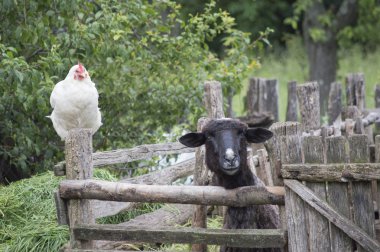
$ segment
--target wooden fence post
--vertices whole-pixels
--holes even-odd
[[[330,90],[328,104],[328,122],[331,126],[340,115],[342,110],[342,84],[338,82],[333,82],[331,85]]]
[[[362,181],[358,182],[352,182],[352,191],[353,213],[353,219],[354,223],[366,231],[369,236],[375,238],[374,221],[374,212],[372,192],[372,186],[370,181]],[[355,163],[369,163],[369,152],[368,137],[365,135],[353,135],[348,138],[350,150],[349,152],[350,162]],[[358,245],[358,252],[366,251],[365,249]]]
[[[270,112],[273,114],[275,122],[279,120],[278,106],[278,81],[275,79],[251,78],[249,83],[249,87],[247,95],[247,101],[248,115],[250,116],[258,112],[260,113],[265,112]]]
[[[204,102],[208,116],[208,119],[214,119],[224,118],[225,116],[223,108],[223,97],[222,88],[220,83],[216,81],[206,81],[204,85],[205,94],[204,95]],[[208,170],[204,162],[204,156],[205,152],[203,146],[197,148],[196,153],[196,161],[194,177],[194,185],[206,185],[210,183],[208,176]],[[206,228],[207,222],[207,206],[195,206],[192,225],[193,227],[197,227]],[[207,244],[192,244],[192,252],[203,252],[207,251]],[[207,119],[201,118],[198,122],[198,132],[200,132],[205,124],[207,123]]]
[[[297,92],[296,90],[297,86],[297,82],[295,81],[290,81],[288,84],[288,99],[287,104],[286,121],[291,121],[295,122],[298,121],[298,111]]]
[[[274,123],[269,129],[275,134],[271,139],[266,142],[266,145],[271,165],[273,178],[273,182],[275,186],[282,186],[284,185],[281,173],[281,164],[296,163],[302,163],[301,146],[301,136],[302,128],[300,123],[296,122],[286,122],[282,123]],[[307,235],[306,230],[306,226],[304,226],[304,222],[300,222],[300,220],[305,218],[303,211],[300,211],[300,206],[304,204],[299,197],[288,189],[286,192],[287,205],[285,206],[279,206],[282,229],[287,230],[288,228],[289,237],[293,236],[300,240],[299,244],[289,244],[289,251],[307,251],[301,249],[306,249],[308,244],[304,236]],[[297,246],[300,250],[296,250]],[[288,248],[284,248],[286,252]],[[288,209],[285,211],[285,207]]]
[[[67,179],[77,180],[91,179],[93,174],[92,155],[92,129],[71,129],[65,143],[66,176]],[[81,224],[95,224],[95,219],[92,212],[90,200],[70,200],[68,206],[70,233],[70,247],[83,249],[92,248],[94,241],[76,240],[73,231],[74,226]]]
[[[194,172],[194,185],[205,185],[209,184],[208,177],[208,170],[205,164],[205,150],[204,146],[196,147],[195,158],[196,158]],[[195,205],[194,211],[192,219],[192,227],[207,228],[207,206],[203,205]],[[207,244],[192,244],[192,251],[207,251]],[[200,118],[198,121],[197,132],[201,132],[203,127],[207,122],[207,118]]]
[[[320,117],[319,94],[319,86],[317,82],[313,82],[298,86],[297,91],[301,106],[300,106],[302,118],[302,122],[304,126],[304,130],[309,131],[320,128]],[[329,222],[315,210],[307,205],[306,210],[306,221],[309,231],[309,247],[310,251],[330,251]],[[325,151],[326,147],[325,144],[326,130],[324,127],[321,132],[321,136],[313,136],[303,137],[302,144],[305,163],[315,163],[322,164],[326,162]],[[307,182],[306,185],[317,195],[322,199],[326,200],[326,182]]]
[[[362,111],[365,107],[365,85],[364,74],[360,73],[351,73],[346,76],[346,96],[347,106],[357,106],[360,111]]]
[[[319,84],[316,82],[312,82],[297,86],[297,92],[298,100],[300,105],[301,115],[302,120],[301,121],[305,129],[310,130],[318,129],[320,126],[320,112],[319,89]]]
[[[220,83],[216,81],[206,81],[204,85],[205,94],[204,97],[204,101],[207,113],[208,113],[208,118],[224,118],[225,116],[223,109],[223,97],[222,88]]]
[[[376,163],[380,163],[380,135],[377,135],[375,138],[375,161]],[[377,183],[376,194],[374,199],[375,199],[377,206],[377,210],[379,214],[380,212],[380,179],[379,179],[375,182]],[[378,240],[380,241],[379,237]]]
[[[380,108],[380,84],[377,84],[375,88],[375,108]],[[375,134],[379,134],[380,132],[380,123],[375,123]]]
[[[334,182],[328,182],[327,201],[329,205],[342,214],[345,218],[351,219],[351,214],[350,207],[351,207],[348,190],[348,183]],[[334,136],[326,138],[327,154],[327,163],[346,163],[348,159],[347,144],[347,139],[343,136]],[[331,251],[352,251],[352,240],[342,231],[333,224],[330,225],[331,237]]]

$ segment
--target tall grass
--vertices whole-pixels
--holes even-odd
[[[279,106],[280,122],[285,120],[287,100],[287,82],[294,80],[298,83],[303,83],[307,81],[309,68],[303,44],[299,38],[290,38],[287,44],[287,50],[278,52],[270,52],[260,58],[260,64],[258,68],[253,70],[249,77],[259,77],[277,79],[279,82]],[[353,47],[349,49],[341,49],[338,54],[339,56],[337,77],[336,80],[342,83],[344,89],[345,78],[348,73],[356,73],[360,72],[364,73],[366,82],[366,105],[370,108],[374,106],[374,91],[375,85],[380,83],[380,49],[376,50],[369,54],[364,53],[361,47]],[[244,98],[246,95],[248,84],[247,78],[241,92],[235,96],[233,101],[234,111],[237,115],[242,115],[245,113],[244,108]]]
[[[58,188],[59,179],[50,172],[36,176],[30,179],[25,179],[0,188],[0,251],[25,252],[56,251],[68,240],[69,234],[66,226],[58,226],[56,222],[56,213],[53,196],[53,191]]]
[[[64,178],[54,176],[52,172],[47,172],[28,179],[21,180],[13,183],[8,186],[0,186],[0,251],[8,252],[50,252],[57,251],[69,240],[69,234],[67,226],[58,226],[56,218],[56,210],[53,196],[53,192],[58,189],[58,184]],[[115,180],[116,178],[110,173],[105,170],[96,169],[94,173],[94,177],[104,180]]]

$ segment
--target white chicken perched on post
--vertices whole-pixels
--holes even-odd
[[[68,131],[74,128],[91,128],[94,134],[99,128],[102,125],[100,109],[98,107],[98,92],[87,71],[81,63],[79,63],[72,67],[65,79],[56,84],[50,96],[50,103],[53,109],[53,113],[49,116],[53,123],[53,126],[57,133],[63,141],[67,137]]]

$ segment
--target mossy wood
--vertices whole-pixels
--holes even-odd
[[[229,246],[238,247],[260,248],[273,247],[282,248],[286,243],[286,233],[278,229],[234,229],[236,230],[218,229],[190,228],[180,227],[176,228],[170,227],[160,227],[144,226],[130,227],[126,228],[114,225],[105,225],[96,224],[92,225],[82,225],[74,227],[74,233],[77,239],[86,240],[96,239],[94,240],[134,241],[154,243],[156,242],[165,243],[203,243],[220,245],[225,244]]]
[[[334,163],[332,164],[287,164],[282,166],[282,177],[288,179],[296,179],[300,180],[313,182],[334,181],[338,182],[359,181],[368,181],[380,178],[380,163]]]

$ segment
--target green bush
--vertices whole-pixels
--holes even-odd
[[[53,163],[63,159],[62,148],[63,144],[54,131],[50,120],[45,117],[51,113],[49,97],[55,83],[63,79],[71,66],[79,60],[86,66],[99,91],[100,96],[99,100],[103,118],[103,125],[94,137],[94,148],[103,150],[161,141],[163,132],[168,132],[175,125],[182,123],[194,125],[199,116],[204,112],[201,100],[203,91],[201,84],[207,79],[215,79],[222,82],[224,91],[239,90],[245,72],[251,61],[244,53],[252,47],[248,34],[234,29],[234,19],[226,12],[216,9],[214,3],[207,4],[204,12],[190,17],[184,21],[179,18],[179,6],[170,1],[110,1],[106,0],[92,1],[46,1],[0,1],[0,35],[0,114],[4,115],[0,122],[0,158],[6,163],[21,169],[28,175],[51,168]],[[224,34],[225,59],[220,59],[208,49],[207,43],[220,34]]]

